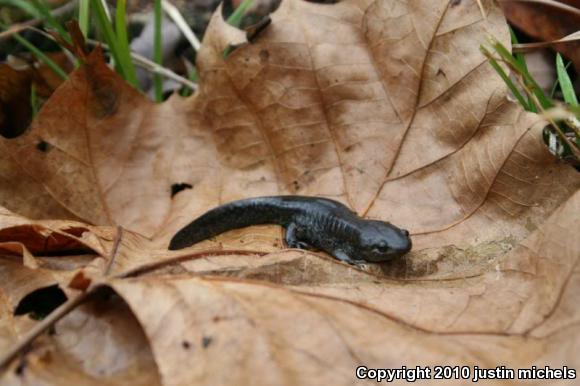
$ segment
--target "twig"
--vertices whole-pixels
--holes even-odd
[[[131,56],[135,62],[136,65],[149,71],[155,73],[162,75],[192,89],[194,92],[197,88],[197,84],[181,76],[166,68],[161,66],[150,60],[138,54],[131,52]],[[109,48],[106,44],[92,39],[87,39],[87,43],[95,46],[100,45],[104,48],[108,50]]]
[[[487,59],[492,59],[503,62],[510,70],[514,74],[516,79],[520,86],[533,102],[537,109],[539,111],[544,115],[546,110],[535,93],[530,89],[524,80],[521,71],[513,65],[510,61],[503,58],[504,57],[494,58],[490,53]],[[574,143],[572,143],[556,123],[555,121],[548,116],[545,117],[561,139],[568,145],[571,151],[576,158],[580,158],[580,152]],[[525,103],[520,102],[525,109]],[[527,107],[526,110],[530,110]]]
[[[543,48],[551,46],[555,44],[560,44],[569,42],[580,41],[580,32],[579,30],[560,39],[555,40],[546,42],[523,43],[517,44],[512,44],[512,52],[517,53],[528,52],[536,49]]]
[[[138,54],[131,52],[131,56],[137,66],[153,73],[161,75],[195,91],[197,90],[197,84],[185,78],[166,68],[161,66],[150,60]],[[38,28],[34,26],[42,21],[41,20],[34,20],[32,24],[24,23],[14,26],[8,30],[0,32],[0,40],[26,29],[30,29],[41,34],[53,40],[55,38]],[[78,0],[75,0],[54,11],[56,15],[68,12],[71,4],[77,5],[76,4]],[[110,50],[107,44],[91,39],[87,39],[87,43],[94,45],[100,45],[107,50]],[[66,49],[64,50],[65,54],[71,59]]]
[[[154,73],[157,73],[190,88],[191,90],[196,91],[198,86],[197,84],[181,76],[166,68],[161,66],[150,60],[138,54],[132,52],[131,55],[137,65],[142,68],[146,69]]]
[[[94,292],[96,286],[91,289],[81,293],[77,296],[68,300],[56,309],[24,335],[24,337],[15,345],[0,357],[0,369],[3,369],[24,349],[36,338],[51,327],[58,321],[68,314],[72,310],[85,301],[90,294]]]
[[[162,0],[162,5],[163,9],[178,27],[194,49],[197,52],[202,44],[200,42],[193,32],[177,8],[167,0]]]
[[[531,98],[538,109],[542,114],[546,111],[543,107],[537,96],[529,88],[525,83],[522,76],[519,73],[517,69],[513,67],[510,63],[502,59],[500,59],[509,67],[514,74],[518,74],[516,78],[520,86],[525,91],[529,98]],[[575,144],[571,142],[565,134],[556,123],[554,120],[547,116],[545,117],[551,125],[556,131],[563,141],[565,141],[568,145],[575,157],[580,158],[580,153],[577,148]]]
[[[92,294],[98,289],[102,287],[102,284],[92,285],[88,290],[69,300],[57,308],[44,319],[25,334],[23,338],[7,352],[0,357],[0,370],[2,370],[36,338],[46,331],[75,308],[81,304]],[[176,256],[171,258],[139,266],[114,276],[114,278],[122,278],[133,277],[175,263],[193,260],[215,255],[255,255],[264,256],[266,252],[246,250],[213,250]],[[122,228],[119,227],[108,268],[111,266],[111,262],[116,255],[122,236]]]
[[[131,56],[136,65],[151,72],[159,74],[175,81],[195,91],[197,88],[197,84],[183,77],[164,67],[160,66],[154,62],[138,54],[131,52]],[[24,27],[41,34],[49,39],[54,40],[54,37],[47,33],[37,28],[29,26]],[[110,50],[107,44],[91,39],[87,39],[87,43],[88,43],[94,46],[100,45],[107,50]],[[74,58],[71,58],[67,50],[63,50],[69,59],[74,63]]]

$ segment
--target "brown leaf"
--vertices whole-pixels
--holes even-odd
[[[138,92],[122,82],[103,63],[100,51],[96,50],[82,69],[71,76],[70,82],[62,86],[46,104],[42,112],[25,135],[4,144],[20,171],[27,174],[52,196],[55,202],[46,206],[46,211],[62,205],[70,212],[69,217],[77,217],[96,224],[106,224],[117,223],[149,233],[154,231],[166,215],[170,197],[170,185],[152,182],[164,177],[164,160],[155,148],[168,145],[162,141],[170,133],[150,132],[155,126],[158,131],[163,120],[172,121],[157,110],[154,118],[152,108]],[[148,207],[149,213],[142,212],[142,207]],[[163,163],[160,165],[151,164],[154,160]]]
[[[21,135],[28,127],[32,119],[31,96],[31,90],[33,85],[36,89],[37,97],[49,97],[56,88],[62,83],[62,79],[55,74],[52,70],[42,63],[19,63],[21,68],[24,65],[23,69],[16,70],[9,65],[4,63],[0,64],[0,136],[11,138]],[[68,71],[73,69],[67,57],[63,52],[58,53],[46,53],[47,56],[62,68]]]
[[[580,224],[577,216],[569,216],[580,209],[580,193],[576,193],[535,232],[518,247],[477,276],[457,278],[449,281],[433,281],[428,285],[423,281],[395,282],[359,280],[352,283],[322,283],[315,287],[300,285],[285,288],[252,281],[223,278],[194,278],[189,275],[114,281],[111,286],[126,300],[144,328],[151,345],[164,385],[198,384],[219,385],[232,384],[328,384],[349,385],[354,382],[354,371],[357,366],[392,368],[453,364],[494,368],[500,364],[512,369],[551,366],[577,368],[580,364],[576,356],[570,354],[580,348],[577,319],[580,315],[575,294],[580,290],[577,270],[580,244],[575,234]],[[302,275],[315,276],[317,271],[305,270]]]
[[[91,284],[92,280],[84,275],[83,271],[80,271],[74,276],[73,277],[68,285],[70,288],[82,291],[86,291],[89,287]]]
[[[155,385],[159,384],[158,373],[146,340],[141,328],[125,304],[116,296],[102,292],[95,295],[92,302],[78,308],[64,318],[51,333],[45,334],[35,341],[25,356],[14,362],[0,373],[0,384],[5,385],[44,385],[54,384],[101,385],[105,379],[108,385]],[[22,295],[27,283],[29,288],[43,283],[54,284],[48,271],[40,269],[30,270],[3,260],[0,266],[0,277],[3,283],[0,292],[0,352],[4,352],[23,337],[26,332],[40,322],[30,319],[28,315],[13,315],[15,305],[8,302]]]
[[[557,40],[577,31],[580,24],[580,1],[576,0],[560,0],[555,2],[569,7],[576,8],[578,12],[573,12],[568,9],[538,2],[527,3],[518,1],[502,0],[500,4],[509,22],[516,26],[529,35],[541,41],[549,42]],[[554,48],[571,60],[574,64],[577,71],[580,71],[580,42],[569,42],[564,44],[555,44]]]

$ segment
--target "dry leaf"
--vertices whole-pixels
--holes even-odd
[[[580,24],[580,2],[577,0],[560,0],[551,2],[557,4],[544,3],[540,1],[527,3],[525,2],[509,0],[501,0],[500,4],[509,22],[519,28],[527,34],[541,41],[549,42],[557,40],[578,31],[578,27]],[[580,71],[580,43],[576,41],[560,44],[554,44],[554,49],[560,52],[573,62],[577,71]]]
[[[580,211],[580,194],[576,194],[516,249],[502,258],[495,267],[480,275],[448,281],[410,281],[406,284],[364,279],[349,283],[320,283],[316,286],[279,287],[259,282],[222,278],[178,276],[116,281],[111,285],[129,304],[144,328],[152,347],[164,385],[204,384],[213,385],[240,384],[264,385],[279,384],[331,384],[346,385],[355,383],[354,370],[361,363],[370,368],[394,368],[450,364],[494,368],[500,364],[512,368],[580,366],[575,353],[579,348],[577,295],[580,283],[577,268],[580,240],[574,236],[580,221],[569,214]],[[315,278],[316,270],[303,270],[302,275]],[[341,264],[343,271],[352,269]]]
[[[49,97],[56,88],[63,82],[57,75],[43,63],[29,63],[12,58],[13,64],[18,70],[7,64],[0,64],[0,136],[11,138],[20,135],[26,130],[32,119],[31,94],[33,85],[36,89],[37,97]],[[68,71],[72,71],[72,66],[65,54],[60,52],[58,53],[46,53],[49,58]]]
[[[0,142],[12,167],[0,174],[17,173],[36,187],[47,206],[38,207],[27,194],[15,197],[9,186],[0,185],[0,200],[14,213],[45,218],[52,213],[102,226],[78,225],[87,231],[65,237],[88,248],[94,254],[81,271],[91,282],[88,292],[112,288],[127,304],[144,331],[144,338],[131,337],[131,345],[120,347],[121,356],[147,339],[163,384],[355,384],[355,366],[384,367],[443,365],[580,367],[574,352],[579,349],[577,289],[579,182],[577,171],[556,163],[540,139],[543,121],[506,100],[503,84],[479,52],[479,44],[491,33],[508,45],[507,26],[494,2],[484,0],[485,20],[476,1],[346,1],[328,5],[286,0],[272,17],[272,23],[250,44],[243,44],[224,57],[225,49],[244,42],[244,33],[224,23],[219,11],[214,15],[198,57],[201,90],[194,98],[155,105],[121,81],[103,62],[99,50],[54,94],[28,132],[13,140]],[[211,207],[236,198],[285,193],[319,195],[342,200],[363,215],[391,221],[412,231],[415,250],[399,261],[359,270],[319,253],[283,249],[280,227],[264,226],[233,231],[181,251],[166,251],[169,238],[182,226]],[[59,238],[52,256],[40,256],[35,241],[43,229],[62,236],[73,222],[32,221],[9,215],[0,227],[10,245],[10,260],[0,259],[2,269],[18,270],[14,255],[28,249],[42,271],[52,274],[63,288],[78,271],[80,258],[66,253],[68,244]],[[0,328],[7,347],[18,338],[9,334],[15,301],[33,288],[36,279],[26,286],[6,275],[13,302],[2,305]],[[45,354],[41,346],[24,357],[37,364]],[[90,362],[83,371],[93,376],[101,364]],[[112,314],[133,325],[123,310],[114,308]],[[85,334],[101,334],[109,328],[91,327]],[[87,342],[87,359],[97,355]],[[56,325],[66,330],[68,317]],[[149,362],[144,353],[136,366]],[[53,355],[68,355],[69,346]],[[22,267],[22,276],[35,269]],[[18,366],[12,361],[10,378]]]
[[[158,372],[149,349],[148,343],[140,327],[124,302],[114,295],[100,292],[96,294],[91,303],[79,307],[60,321],[52,332],[36,340],[30,348],[29,354],[14,362],[10,368],[0,374],[0,384],[5,385],[66,385],[70,384],[81,385],[155,385],[159,384]],[[31,270],[3,261],[0,265],[0,276],[3,280],[0,297],[0,352],[4,352],[19,340],[24,333],[32,328],[35,322],[26,315],[12,316],[15,304],[8,303],[6,299],[13,300],[24,288],[23,283],[29,282],[30,286],[55,283],[48,279],[50,273],[44,270]]]

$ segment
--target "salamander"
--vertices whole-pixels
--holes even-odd
[[[361,218],[342,203],[326,198],[302,196],[271,196],[251,198],[230,202],[210,210],[193,221],[176,233],[170,242],[169,249],[174,250],[182,249],[227,231],[254,225],[275,224],[285,228],[285,241],[289,248],[318,249],[328,253],[339,260],[355,265],[367,262],[382,262],[396,258],[408,252],[413,246],[407,230],[399,228],[388,222]]]

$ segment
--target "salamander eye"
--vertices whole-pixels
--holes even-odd
[[[387,252],[389,248],[389,246],[385,243],[384,242],[379,244],[374,248],[377,250],[381,252]]]

